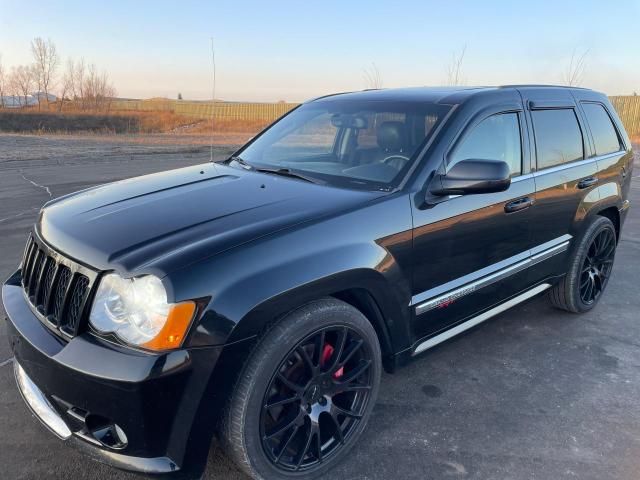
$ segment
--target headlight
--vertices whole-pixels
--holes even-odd
[[[96,293],[90,316],[90,324],[101,333],[113,333],[126,343],[154,350],[164,350],[180,347],[195,312],[195,302],[184,302],[176,304],[168,304],[165,288],[157,277],[148,275],[130,279],[123,278],[117,274],[113,273],[103,277]]]

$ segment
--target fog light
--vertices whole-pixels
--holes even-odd
[[[90,414],[85,419],[86,426],[92,437],[105,447],[118,450],[125,448],[128,444],[128,440],[126,435],[120,426],[111,422],[107,419],[98,415]]]

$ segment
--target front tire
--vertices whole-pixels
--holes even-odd
[[[337,299],[327,298],[309,303],[288,314],[269,329],[251,354],[231,395],[221,431],[222,443],[230,456],[245,472],[254,478],[282,479],[319,477],[345,457],[364,430],[377,396],[381,372],[381,353],[376,333],[369,321],[355,308]]]
[[[615,227],[609,218],[598,216],[589,226],[581,239],[572,256],[569,271],[561,281],[551,289],[549,296],[551,303],[556,307],[574,313],[582,313],[590,310],[598,303],[607,285],[612,270],[617,242]]]

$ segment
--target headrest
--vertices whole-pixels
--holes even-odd
[[[377,130],[377,145],[384,150],[391,151],[400,151],[404,149],[406,145],[406,132],[404,123],[396,121],[388,121],[380,124]]]

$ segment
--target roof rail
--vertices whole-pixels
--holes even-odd
[[[570,86],[564,85],[542,84],[508,84],[506,85],[501,85],[497,88],[528,88],[532,87],[539,88],[559,88],[572,89],[591,90],[584,87]]]

